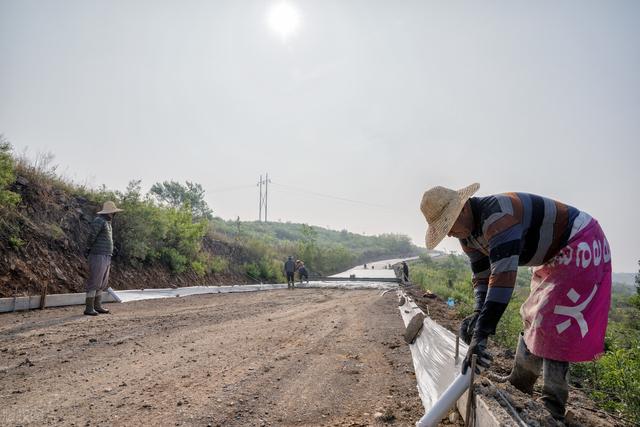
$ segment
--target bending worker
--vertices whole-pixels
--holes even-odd
[[[115,203],[111,201],[104,202],[102,210],[98,212],[91,225],[91,229],[88,237],[87,246],[89,270],[89,277],[86,283],[86,304],[84,314],[94,316],[99,314],[108,314],[110,311],[102,306],[102,292],[107,289],[111,262],[111,258],[113,253],[112,221],[115,214],[122,211],[116,207]]]
[[[470,346],[462,368],[466,372],[473,354],[478,355],[478,361],[491,356],[486,353],[487,337],[493,335],[512,295],[519,265],[533,266],[530,295],[520,309],[525,331],[520,336],[513,368],[508,380],[521,391],[530,394],[542,368],[543,384],[542,401],[556,420],[564,420],[568,389],[569,362],[591,361],[604,352],[604,341],[611,298],[611,257],[608,242],[597,221],[578,209],[547,198],[525,193],[511,193],[480,197],[470,197],[480,188],[478,183],[457,191],[441,187],[435,187],[425,192],[421,202],[421,209],[428,223],[426,247],[433,250],[446,235],[459,238],[463,250],[471,261],[475,302],[474,313],[463,321],[460,333]],[[478,362],[487,368],[488,363]]]

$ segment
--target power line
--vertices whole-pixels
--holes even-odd
[[[383,205],[357,200],[343,197],[330,195],[313,191],[308,190],[301,188],[279,183],[277,182],[272,182],[275,186],[286,188],[290,190],[312,195],[320,197],[326,198],[364,205],[374,207],[385,209],[391,209],[391,207]]]
[[[249,185],[236,186],[228,187],[223,187],[211,190],[207,190],[207,194],[212,194],[230,191],[238,190],[242,189],[255,188],[255,184],[251,184]]]

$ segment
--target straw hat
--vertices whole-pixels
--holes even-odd
[[[97,212],[99,214],[110,214],[118,212],[122,212],[123,210],[116,207],[115,203],[112,201],[106,201],[103,205],[103,207],[101,211]]]
[[[426,191],[422,198],[420,208],[428,224],[428,229],[426,235],[426,243],[427,249],[432,250],[437,246],[448,233],[457,219],[466,202],[480,187],[479,183],[474,183],[464,188],[456,191],[440,186],[434,187]]]

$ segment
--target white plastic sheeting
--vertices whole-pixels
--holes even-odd
[[[329,277],[348,278],[354,276],[357,278],[397,278],[393,269],[385,269],[384,266],[393,265],[403,261],[409,261],[419,258],[417,257],[412,257],[410,258],[402,258],[379,261],[367,264],[368,268],[366,270],[363,265],[359,265],[348,270],[331,276]]]
[[[316,288],[339,289],[359,290],[360,289],[391,290],[398,289],[398,284],[395,282],[377,282],[374,280],[369,281],[312,281],[308,283],[296,284],[296,287],[303,288]]]
[[[147,289],[115,291],[115,292],[122,302],[126,302],[151,299],[179,297],[203,294],[231,293],[244,292],[252,292],[264,290],[269,290],[286,288],[287,284],[262,284],[258,285],[244,285],[222,286],[200,286],[173,288]]]
[[[444,403],[444,410],[435,412],[447,412],[467,388],[468,384],[460,375],[461,363],[467,353],[467,345],[460,341],[458,359],[455,361],[455,353],[456,339],[455,335],[434,321],[429,317],[425,317],[422,331],[414,343],[410,345],[420,398],[427,413],[436,406],[449,387],[454,387],[446,394],[450,397],[447,402],[440,402],[441,408]],[[414,302],[405,296],[405,304],[399,307],[405,327],[414,316],[421,311]]]
[[[287,284],[258,284],[254,285],[214,286],[205,286],[183,287],[172,289],[167,288],[115,291],[116,295],[124,302],[152,299],[177,297],[204,294],[250,292],[283,289],[287,289]],[[296,287],[303,288],[327,288],[358,289],[393,289],[397,288],[397,284],[389,283],[363,282],[325,282],[313,281],[309,283],[296,284]]]

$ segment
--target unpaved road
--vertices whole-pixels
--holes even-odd
[[[402,341],[403,326],[394,292],[381,297],[379,291],[355,291],[299,289],[250,293],[206,295],[108,305],[113,314],[96,317],[82,316],[80,307],[74,307],[0,315],[0,425],[91,425],[352,426],[383,424],[380,419],[374,420],[374,412],[383,412],[392,425],[412,425],[422,414],[409,348]]]

